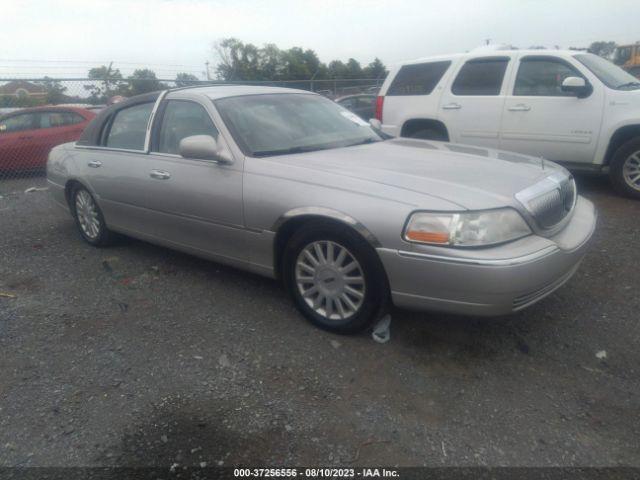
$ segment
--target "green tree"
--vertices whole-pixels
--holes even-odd
[[[166,85],[160,82],[157,78],[155,72],[149,69],[136,69],[128,78],[127,76],[128,84],[125,89],[122,90],[121,93],[132,96],[164,89]]]
[[[614,41],[598,41],[593,43],[588,47],[588,52],[598,55],[604,58],[610,59],[614,52],[617,45]]]
[[[347,72],[347,67],[342,61],[338,60],[332,60],[328,65],[328,74],[330,78],[346,78]]]
[[[56,104],[63,103],[68,97],[63,93],[67,91],[67,87],[63,86],[61,82],[52,78],[45,76],[42,82],[38,82],[46,89],[46,104]]]
[[[365,78],[380,79],[385,78],[388,72],[385,66],[377,56],[373,61],[366,66],[363,71]]]
[[[88,73],[88,78],[94,81],[90,84],[83,87],[90,92],[89,100],[93,103],[105,103],[111,97],[119,93],[122,87],[122,82],[123,78],[121,72],[117,69],[113,69],[111,64],[108,66],[102,66],[90,69]]]
[[[245,44],[239,40],[234,38],[227,38],[215,44],[214,48],[220,59],[216,69],[217,76],[221,79],[226,80],[260,80],[259,64],[260,62],[260,51],[254,44]]]
[[[193,74],[181,72],[176,75],[175,82],[176,87],[185,87],[189,86],[194,85],[200,82],[197,76],[193,75]]]

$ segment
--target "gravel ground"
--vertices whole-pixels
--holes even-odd
[[[315,329],[301,318],[276,282],[134,240],[125,240],[108,249],[95,249],[82,242],[70,218],[55,210],[44,191],[24,193],[26,186],[42,184],[39,178],[0,182],[0,298],[0,466],[193,465],[307,465],[357,465],[640,466],[640,326],[638,320],[640,203],[616,197],[603,179],[579,178],[581,191],[598,205],[600,220],[594,245],[574,279],[553,295],[524,312],[508,317],[488,320],[394,311],[389,344],[375,344],[368,333],[344,338]]]

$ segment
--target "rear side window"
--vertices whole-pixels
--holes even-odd
[[[135,150],[144,150],[147,125],[154,103],[152,102],[125,108],[117,112],[112,122],[106,139],[105,146],[112,148],[117,148]]]
[[[206,110],[199,104],[190,101],[168,100],[161,124],[159,140],[158,151],[162,153],[178,154],[180,141],[187,137],[197,135],[207,135],[217,138],[218,132]]]
[[[450,61],[441,61],[428,63],[407,65],[401,67],[391,84],[386,95],[393,96],[429,95],[433,90],[449,67],[451,63]]]
[[[475,59],[467,61],[461,69],[452,85],[451,90],[454,95],[467,96],[492,96],[499,95],[506,69],[509,59],[505,57],[493,58],[487,58]]]
[[[46,112],[40,114],[40,128],[53,128],[67,126],[77,124],[86,120],[80,115],[74,112],[62,112]]]

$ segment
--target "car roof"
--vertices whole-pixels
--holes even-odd
[[[44,106],[23,108],[19,108],[13,111],[0,115],[0,119],[8,117],[12,117],[17,115],[29,113],[46,112],[53,112],[68,111],[80,113],[87,113],[91,115],[95,115],[95,112],[93,112],[84,108],[67,106],[61,105],[62,106],[50,105],[48,106]]]
[[[241,85],[227,85],[222,84],[215,85],[188,87],[177,89],[169,90],[169,95],[173,98],[178,98],[182,96],[190,96],[193,94],[203,95],[213,100],[228,97],[248,95],[275,94],[313,94],[313,92],[298,89],[278,87]]]
[[[494,48],[479,47],[479,48],[463,53],[449,54],[426,57],[422,57],[397,63],[396,66],[424,63],[438,61],[443,61],[482,56],[488,56],[497,57],[507,55],[527,55],[544,56],[565,57],[588,53],[587,51],[579,50],[533,49]]]

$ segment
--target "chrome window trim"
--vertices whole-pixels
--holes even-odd
[[[146,130],[144,147],[144,151],[148,153],[150,149],[150,145],[152,129],[154,124],[155,116],[160,105],[160,104],[170,90],[163,90],[157,98],[149,118]]]
[[[427,260],[433,260],[442,262],[464,264],[468,265],[489,266],[511,266],[524,264],[539,260],[560,250],[555,246],[548,246],[538,251],[518,257],[503,259],[483,259],[477,258],[455,257],[406,251],[399,250],[398,254],[403,257]]]
[[[145,155],[149,153],[144,150],[127,149],[119,148],[106,147],[102,146],[84,145],[79,145],[76,143],[73,148],[89,150],[111,151],[116,152],[130,153],[143,154]]]

